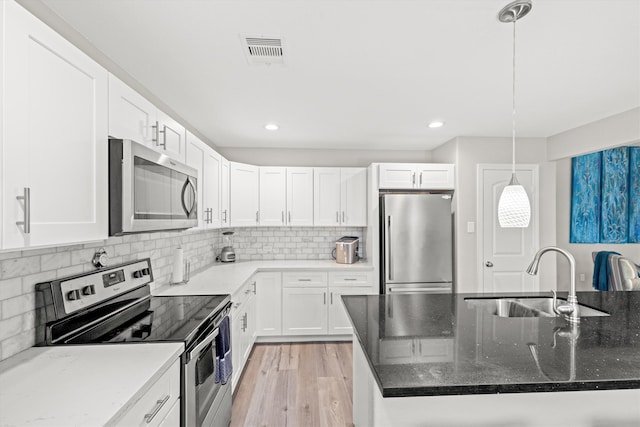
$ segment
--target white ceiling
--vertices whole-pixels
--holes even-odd
[[[315,0],[208,1],[204,0],[42,0],[50,8],[217,146],[379,149],[431,149],[456,136],[511,136],[512,25],[498,22],[497,13],[509,0],[417,0],[413,1]],[[640,106],[640,0],[533,0],[532,13],[517,23],[517,135],[542,138]],[[285,66],[249,65],[242,48],[241,36],[278,36],[284,38]],[[428,129],[427,123],[437,118],[447,122],[442,129]],[[268,121],[277,123],[281,130],[269,132],[263,128]]]

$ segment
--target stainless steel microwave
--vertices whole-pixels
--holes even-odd
[[[118,235],[143,232],[182,229],[197,226],[197,170],[168,157],[132,140],[109,139],[109,235]]]

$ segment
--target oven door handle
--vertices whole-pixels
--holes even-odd
[[[193,356],[196,355],[204,348],[214,340],[219,334],[219,328],[217,328],[210,334],[192,350],[187,354],[187,361],[191,360],[195,357]]]

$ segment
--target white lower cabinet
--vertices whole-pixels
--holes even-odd
[[[231,325],[232,365],[233,365],[232,382],[232,390],[235,390],[246,362],[253,346],[255,340],[256,324],[256,282],[253,277],[232,295],[232,307],[230,315]]]
[[[283,335],[324,335],[327,331],[327,290],[326,286],[320,287],[307,286],[303,287],[297,287],[283,288]]]
[[[260,272],[255,275],[255,279],[257,283],[256,304],[256,334],[259,336],[278,336],[282,335],[282,273],[278,272]]]
[[[328,320],[328,334],[333,335],[348,335],[353,333],[353,329],[341,298],[342,295],[359,295],[368,294],[367,289],[360,286],[349,287],[339,286],[331,286],[327,289],[329,290]]]
[[[125,426],[168,426],[178,427],[180,424],[180,360],[178,359],[171,366],[149,389],[123,416],[117,424]],[[177,421],[174,421],[176,416],[174,413],[174,405],[177,405]]]

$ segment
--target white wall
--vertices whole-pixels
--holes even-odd
[[[593,122],[577,128],[572,129],[547,138],[547,148],[548,160],[556,160],[576,156],[609,148],[637,143],[640,139],[640,107]]]
[[[455,220],[456,226],[456,279],[458,292],[481,292],[481,282],[477,276],[477,265],[482,262],[477,253],[477,234],[466,232],[466,222],[475,222],[478,230],[476,214],[477,194],[477,164],[511,163],[511,138],[459,137],[434,150],[432,160],[436,162],[456,162]],[[546,161],[546,138],[521,138],[516,141],[516,163],[538,164],[540,181],[540,247],[553,245],[556,239],[555,220],[556,203],[555,188],[555,163]],[[556,266],[551,262],[544,260],[540,269],[540,277],[541,289],[556,288]]]
[[[338,167],[366,167],[375,162],[429,162],[431,158],[431,152],[424,150],[351,150],[325,149],[294,149],[280,148],[276,149],[268,148],[238,148],[220,147],[216,149],[225,157],[234,161],[262,166]]]

